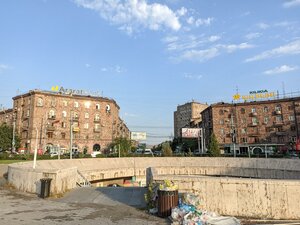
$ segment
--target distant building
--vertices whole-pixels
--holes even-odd
[[[200,103],[194,102],[190,102],[183,105],[181,105],[177,106],[177,110],[174,113],[174,134],[175,138],[181,137],[181,129],[187,127],[196,127],[197,125],[201,120],[201,112],[208,107],[208,105]]]
[[[8,126],[12,126],[13,122],[13,110],[11,109],[7,109],[5,110],[1,110],[0,113],[0,124],[4,124],[4,123],[8,125]]]
[[[213,132],[215,134],[222,150],[226,153],[233,153],[235,148],[237,154],[242,153],[256,153],[268,151],[294,149],[297,140],[300,134],[300,97],[296,97],[294,98],[287,98],[263,101],[257,101],[233,104],[225,103],[217,103],[210,106],[202,112],[202,126],[204,134],[204,138],[207,149],[210,136]]]
[[[13,98],[13,109],[6,114],[2,111],[0,115],[1,122],[3,122],[3,118],[9,115],[8,119],[10,124],[12,124],[12,119],[15,115],[15,129],[21,140],[21,147],[32,152],[37,144],[38,148],[44,151],[51,150],[59,148],[65,152],[69,151],[71,135],[73,136],[73,150],[92,152],[94,150],[104,151],[115,138],[122,137],[130,138],[130,132],[123,120],[119,118],[119,107],[116,102],[112,99],[94,96],[77,94],[66,94],[58,91],[54,92],[37,90],[33,90],[25,94],[19,95]]]

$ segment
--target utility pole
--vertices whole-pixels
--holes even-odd
[[[38,142],[38,129],[36,126],[36,140],[35,147],[34,156],[33,169],[35,169],[36,165],[37,154]]]
[[[13,113],[13,130],[12,145],[12,151],[14,154],[15,150],[15,133],[16,119],[16,115],[17,114]]]
[[[72,153],[73,139],[73,121],[72,114],[71,112],[70,127],[70,159],[72,159]]]

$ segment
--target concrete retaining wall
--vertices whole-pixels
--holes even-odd
[[[275,219],[300,219],[300,210],[299,206],[300,198],[299,192],[300,186],[300,181],[290,180],[267,180],[255,179],[233,178],[205,177],[171,176],[161,176],[153,174],[154,176],[152,177],[155,182],[160,182],[164,180],[171,180],[178,185],[180,192],[187,192],[197,194],[201,200],[201,207],[204,209],[216,212],[222,215],[258,218]]]

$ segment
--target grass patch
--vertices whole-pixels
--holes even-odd
[[[0,160],[0,164],[8,164],[20,162],[24,162],[24,160]]]

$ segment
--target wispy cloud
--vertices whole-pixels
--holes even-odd
[[[252,33],[249,33],[246,35],[245,36],[246,39],[250,40],[258,38],[263,34],[256,32]]]
[[[92,66],[90,64],[86,63],[85,66],[86,68],[90,68]]]
[[[202,75],[195,75],[188,73],[184,73],[183,77],[186,79],[195,80],[199,80],[204,76]]]
[[[300,39],[296,40],[287,44],[271,50],[263,52],[262,53],[250,58],[246,59],[245,62],[249,62],[261,60],[270,58],[279,57],[286,55],[293,55],[300,54]]]
[[[258,28],[265,30],[266,29],[270,27],[270,25],[262,22],[257,24]]]
[[[0,64],[0,73],[1,73],[6,70],[9,69],[9,66],[4,64]]]
[[[138,117],[138,115],[130,113],[125,112],[124,115],[124,116],[129,117]]]
[[[262,72],[267,75],[272,75],[276,74],[285,73],[297,70],[298,68],[299,67],[295,66],[282,65],[282,66],[274,68],[275,69],[272,69]]]
[[[218,49],[219,48],[214,47],[213,48],[197,50],[190,50],[186,51],[181,55],[180,59],[183,60],[187,60],[199,62],[203,62],[213,58],[219,55],[220,53]]]
[[[300,6],[300,0],[288,0],[290,1],[285,1],[287,2],[283,3],[283,7],[285,8],[289,8],[293,7]]]
[[[207,26],[211,25],[211,24],[214,20],[214,18],[213,17],[209,17],[205,19],[203,18],[199,18],[197,19],[192,16],[190,16],[187,20],[186,22],[191,25],[193,25],[197,27],[202,26],[202,25]]]
[[[256,46],[246,43],[242,43],[240,44],[235,44],[223,45],[219,45],[220,47],[225,49],[228,53],[231,53],[235,51],[240,50],[253,48]]]
[[[121,67],[122,66],[116,65],[115,66],[107,67],[103,67],[101,68],[101,72],[117,73],[123,73],[127,71],[126,69]]]
[[[179,16],[183,15],[187,12],[185,8],[181,8],[179,11],[175,12],[167,6],[159,3],[148,4],[146,0],[134,0],[126,1],[122,2],[118,0],[73,0],[78,6],[93,10],[99,13],[102,18],[114,24],[119,26],[119,29],[123,30],[130,34],[136,30],[141,27],[147,28],[151,30],[158,30],[166,28],[177,31],[181,28],[181,24],[179,20]]]

